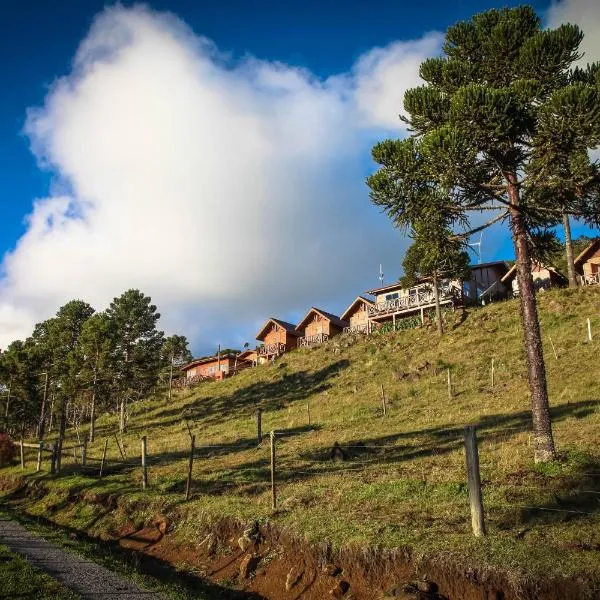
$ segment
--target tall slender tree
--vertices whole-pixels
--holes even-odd
[[[168,380],[168,399],[170,402],[172,395],[172,388],[173,378],[179,367],[192,359],[192,355],[188,347],[188,342],[185,336],[181,335],[173,335],[165,338],[162,348],[162,359],[163,363],[166,367]]]
[[[455,236],[448,223],[444,222],[444,213],[438,212],[437,214],[414,223],[410,236],[413,242],[406,252],[403,262],[404,275],[401,282],[408,287],[423,281],[431,281],[435,305],[436,321],[438,334],[442,336],[444,332],[440,301],[440,285],[444,279],[458,279],[462,281],[468,277],[469,267],[469,257],[464,248],[464,243]]]
[[[125,408],[128,399],[137,399],[148,393],[158,381],[161,368],[161,352],[164,335],[156,326],[160,315],[148,296],[137,290],[131,289],[114,299],[106,311],[112,333],[111,358],[111,367],[114,377],[114,384],[119,398],[121,415],[120,430],[123,431],[125,427]]]
[[[100,312],[91,316],[83,325],[79,342],[79,374],[81,387],[89,392],[90,400],[90,418],[89,439],[92,443],[95,438],[95,430],[97,411],[99,404],[103,404],[108,396],[112,379],[110,368],[110,355],[112,338],[109,318],[106,313]]]
[[[418,214],[418,195],[413,186],[424,180],[410,171],[415,164],[414,155],[421,156],[430,177],[454,199],[447,212],[463,218],[489,209],[497,211],[486,226],[508,217],[515,251],[533,421],[535,462],[554,460],[555,450],[552,432],[545,369],[532,273],[532,231],[560,224],[563,213],[572,214],[579,210],[572,195],[535,194],[536,184],[542,186],[552,169],[536,157],[546,155],[541,147],[546,119],[556,106],[569,106],[571,111],[564,119],[562,131],[580,140],[581,147],[592,148],[600,142],[600,95],[596,83],[572,81],[572,64],[581,57],[578,50],[583,36],[577,26],[566,24],[552,30],[543,30],[538,17],[530,6],[487,11],[448,28],[443,47],[443,56],[426,60],[419,69],[424,85],[407,91],[404,98],[405,118],[413,133],[413,145],[387,141],[374,149],[374,158],[382,168],[369,179],[372,200],[392,214]],[[461,232],[467,237],[472,229]]]

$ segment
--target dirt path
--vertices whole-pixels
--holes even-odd
[[[143,590],[134,584],[122,578],[101,565],[85,560],[69,553],[57,546],[28,531],[21,525],[12,521],[0,518],[0,542],[14,552],[23,556],[32,564],[40,568],[67,587],[79,594],[86,600],[103,600],[109,598],[117,598],[121,600],[162,600],[162,596],[156,593]]]

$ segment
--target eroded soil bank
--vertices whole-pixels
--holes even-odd
[[[70,490],[60,504],[50,506],[43,519],[67,530],[72,535],[91,536],[101,544],[117,547],[129,556],[136,568],[151,574],[155,564],[169,564],[188,580],[207,580],[230,590],[232,594],[219,597],[273,600],[321,600],[329,598],[342,598],[348,600],[377,600],[388,598],[415,600],[579,600],[596,598],[590,582],[583,580],[521,580],[509,574],[492,571],[479,572],[442,560],[416,561],[413,553],[407,549],[383,550],[377,548],[332,550],[326,542],[310,545],[268,523],[239,523],[225,519],[204,528],[192,543],[182,533],[185,527],[181,513],[176,508],[150,513],[136,510],[135,504],[121,502],[116,494]],[[0,480],[0,489],[10,490],[3,503],[7,509],[27,516],[32,502],[43,499],[48,490],[42,481],[7,478]],[[93,532],[65,526],[65,512],[91,506],[98,516]],[[97,527],[103,519],[106,526]]]

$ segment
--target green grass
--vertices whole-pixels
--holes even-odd
[[[561,457],[552,465],[534,465],[530,431],[531,416],[517,300],[470,311],[462,323],[457,312],[446,314],[448,331],[440,340],[432,326],[365,337],[337,337],[318,349],[291,352],[274,363],[248,370],[223,382],[206,383],[177,395],[171,402],[156,397],[131,407],[124,445],[128,458],[139,460],[140,437],[147,434],[150,459],[148,493],[140,492],[141,471],[138,466],[109,471],[104,480],[69,473],[69,458],[64,473],[52,480],[50,494],[27,504],[31,514],[51,514],[54,521],[98,535],[114,534],[125,521],[135,518],[142,522],[163,511],[176,523],[175,535],[183,541],[197,542],[203,531],[221,517],[268,520],[311,541],[329,540],[336,546],[409,547],[416,559],[449,561],[468,568],[508,570],[516,579],[552,575],[563,577],[583,576],[600,580],[600,453],[597,440],[600,423],[599,341],[587,342],[586,320],[589,316],[600,341],[600,289],[551,291],[540,295],[539,304],[555,438]],[[472,538],[465,477],[462,433],[466,424],[477,424],[488,536],[484,541]],[[272,513],[270,505],[268,440],[256,447],[255,408],[263,408],[263,431],[276,430],[283,434],[277,441],[279,511]],[[69,490],[118,494],[118,510],[104,513],[93,507],[65,501]],[[105,437],[109,437],[109,459],[114,463],[120,456],[112,435],[119,425],[117,415],[103,415],[98,422],[99,439],[89,448],[90,457],[99,458]],[[186,418],[199,446],[194,467],[194,498],[185,504],[183,496],[189,441]],[[329,456],[336,441],[346,450],[347,460],[334,462]],[[387,417],[381,412],[381,384],[389,400]],[[454,396],[447,397],[447,369],[451,370]],[[491,359],[495,363],[495,386],[491,386]],[[307,425],[307,402],[311,409],[312,427]],[[21,475],[19,469],[11,468],[5,474]],[[34,478],[32,461],[25,474]],[[550,338],[559,356],[555,360]]]
[[[11,552],[4,546],[0,544],[0,597],[7,598],[18,598],[36,600],[77,600],[80,596],[68,590],[56,581],[18,555]]]

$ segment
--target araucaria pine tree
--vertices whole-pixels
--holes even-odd
[[[523,6],[512,9],[490,10],[450,27],[446,33],[442,56],[426,60],[419,69],[424,85],[407,91],[404,98],[405,118],[414,136],[409,140],[383,143],[374,149],[374,158],[382,168],[368,180],[372,199],[395,219],[402,215],[419,216],[420,189],[432,182],[446,191],[452,200],[447,209],[448,218],[463,222],[474,212],[494,211],[486,225],[508,219],[514,245],[533,419],[534,458],[537,463],[555,458],[542,345],[532,275],[532,241],[537,231],[561,224],[563,214],[580,214],[582,197],[572,194],[538,193],[557,172],[557,162],[565,155],[577,156],[579,174],[589,169],[587,150],[598,145],[600,138],[600,93],[594,76],[598,67],[588,68],[589,76],[577,78],[572,66],[580,57],[579,48],[583,35],[577,26],[566,24],[552,30],[544,30],[532,7]],[[549,125],[558,120],[569,143],[565,149],[549,137]],[[466,226],[461,233],[470,234]]]
[[[425,218],[428,212],[425,212],[422,219],[415,221],[409,234],[413,242],[406,252],[403,262],[404,275],[401,282],[408,287],[424,281],[430,281],[434,296],[437,330],[441,336],[444,331],[440,303],[440,284],[445,280],[465,280],[468,276],[469,256],[464,249],[462,240],[455,235],[446,222],[442,212],[430,214],[430,218]]]

